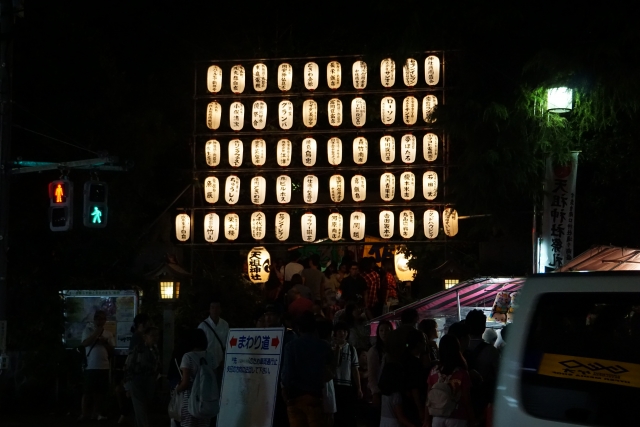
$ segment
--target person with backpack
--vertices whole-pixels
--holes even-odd
[[[337,411],[335,415],[335,425],[342,427],[356,427],[356,404],[358,399],[362,399],[363,395],[358,368],[359,367],[358,356],[356,348],[347,341],[349,333],[349,326],[344,322],[338,322],[334,327],[334,344],[332,348],[334,352],[336,371],[334,382],[335,382],[335,394],[337,407]]]
[[[224,365],[224,358],[229,331],[229,326],[228,322],[221,318],[221,304],[219,300],[213,299],[209,305],[209,315],[205,320],[201,322],[198,328],[204,331],[208,344],[207,350],[214,358],[215,364],[214,369],[217,369],[216,374],[219,382],[221,381]],[[219,388],[222,384],[218,382]]]

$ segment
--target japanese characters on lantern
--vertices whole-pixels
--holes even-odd
[[[224,224],[225,239],[232,241],[237,239],[239,234],[239,216],[234,213],[230,213],[225,215]]]
[[[386,135],[380,138],[380,153],[382,162],[388,164],[392,163],[395,159],[395,141],[394,136]]]
[[[355,202],[363,202],[366,198],[366,180],[364,176],[360,175],[354,175],[351,181],[352,197]]]
[[[208,68],[207,75],[207,88],[209,92],[214,93],[219,92],[222,87],[222,71],[220,67],[216,65],[213,65]]]
[[[303,194],[304,202],[308,204],[312,204],[317,202],[318,192],[318,178],[313,175],[308,175],[304,177],[303,186]]]
[[[433,200],[437,197],[438,189],[438,174],[434,171],[426,171],[423,176],[423,194],[426,200]]]
[[[404,84],[408,87],[412,87],[416,85],[418,81],[418,62],[412,58],[408,58],[405,62],[403,69],[403,78]]]
[[[363,61],[355,61],[352,67],[352,72],[353,84],[354,88],[358,90],[362,90],[366,88],[367,82],[367,64]]]
[[[176,237],[178,241],[184,242],[189,240],[190,236],[191,227],[190,222],[190,215],[183,213],[176,215],[175,225],[176,227]]]
[[[221,113],[222,109],[220,104],[214,101],[208,104],[207,108],[206,119],[207,126],[209,129],[216,130],[219,128],[221,120]]]
[[[211,167],[215,167],[219,165],[220,161],[220,145],[219,141],[215,140],[210,140],[205,143],[205,156],[207,165]]]
[[[262,92],[266,90],[267,86],[267,67],[264,63],[259,63],[253,66],[253,84],[255,92]]]
[[[306,99],[303,104],[303,123],[306,127],[311,128],[315,126],[317,122],[318,107],[316,101],[310,99]]]
[[[251,157],[253,165],[258,166],[264,166],[266,159],[266,142],[262,139],[253,139],[251,147]]]
[[[237,203],[239,198],[240,188],[240,178],[234,175],[231,175],[227,177],[225,185],[225,199],[226,203],[232,205]]]
[[[252,115],[251,119],[253,128],[257,130],[262,130],[265,128],[267,116],[267,106],[265,102],[261,100],[258,100],[253,103],[252,111]]]
[[[219,188],[219,182],[217,177],[207,177],[205,180],[204,185],[205,199],[207,203],[213,204],[218,202],[220,189]]]
[[[293,106],[292,101],[284,100],[279,103],[278,113],[279,111],[279,124],[282,130],[287,130],[292,128],[293,122]]]
[[[354,126],[359,128],[364,126],[366,121],[366,102],[363,98],[357,97],[352,100],[351,107],[352,122]]]
[[[230,106],[230,126],[232,130],[237,131],[242,130],[244,123],[244,106],[241,102],[235,101]]]
[[[228,147],[228,151],[229,165],[232,167],[236,168],[241,166],[243,162],[243,144],[241,140],[237,139],[232,139],[229,143]]]
[[[381,175],[380,180],[380,196],[382,200],[388,202],[392,201],[395,195],[395,177],[392,173],[386,172]]]
[[[380,115],[382,123],[387,126],[393,124],[395,120],[396,108],[396,103],[393,97],[388,96],[381,99],[381,110]]]
[[[303,241],[307,242],[311,242],[315,241],[316,237],[316,217],[314,214],[307,212],[301,216],[301,227],[302,237]]]
[[[231,88],[232,92],[236,94],[240,94],[244,91],[245,85],[245,68],[241,65],[234,65],[231,69]]]
[[[285,92],[290,90],[292,85],[292,74],[293,70],[291,65],[287,63],[281,63],[278,68],[278,87],[281,91]]]
[[[456,210],[452,208],[446,207],[443,212],[443,228],[446,235],[450,237],[454,237],[458,232],[458,214]]]
[[[440,60],[437,56],[431,55],[425,59],[425,80],[428,85],[433,86],[437,85],[439,83],[440,71]]]
[[[204,216],[204,237],[205,241],[209,243],[213,243],[217,241],[219,237],[219,225],[220,221],[219,216],[215,213],[210,213]]]
[[[260,176],[252,177],[251,184],[251,200],[253,204],[260,205],[264,203],[266,192],[266,181],[264,177]]]
[[[317,64],[313,62],[308,62],[304,67],[304,83],[306,88],[311,91],[317,89],[319,80],[319,68]]]
[[[342,141],[337,137],[333,137],[328,140],[327,147],[328,160],[329,164],[333,166],[339,166],[342,160]]]
[[[409,96],[404,99],[403,104],[403,120],[406,125],[412,125],[416,123],[418,115],[418,102],[416,98],[412,96]]]
[[[285,204],[290,203],[291,199],[291,178],[286,175],[280,175],[276,181],[277,183],[276,187],[277,197],[278,203]]]
[[[286,139],[280,139],[277,144],[277,159],[278,165],[282,167],[286,167],[290,165],[291,161],[292,153],[292,144],[290,140]]]
[[[413,237],[415,228],[415,216],[412,210],[403,210],[399,216],[399,233],[402,238],[409,239]]]
[[[328,101],[328,117],[330,126],[335,127],[339,127],[342,123],[342,104],[341,100],[337,98],[334,98]]]
[[[338,241],[342,239],[343,229],[343,218],[341,214],[334,212],[329,214],[328,221],[328,236],[330,240],[334,241]]]
[[[350,220],[350,235],[351,239],[356,240],[362,240],[365,236],[365,214],[360,211],[355,211],[351,213]]]
[[[415,162],[417,148],[416,150],[416,137],[411,134],[407,134],[402,137],[402,159],[403,163],[410,164]]]
[[[285,241],[289,238],[290,224],[290,215],[286,212],[278,212],[275,217],[275,232],[276,238],[280,241]]]
[[[339,88],[341,84],[341,64],[337,61],[330,61],[327,66],[327,84],[330,89],[335,90]]]
[[[265,238],[266,232],[266,218],[264,213],[260,211],[252,213],[250,221],[251,227],[251,231],[252,237],[256,240],[261,240]]]
[[[424,159],[429,162],[432,162],[436,160],[438,156],[438,136],[432,133],[427,133],[423,138],[423,151]]]
[[[411,172],[408,171],[401,174],[400,179],[400,188],[401,196],[403,200],[409,201],[413,199],[415,194],[415,175]]]
[[[428,95],[423,98],[423,120],[427,123],[432,123],[436,121],[432,116],[438,103],[437,97],[433,95]]]
[[[433,209],[429,209],[425,211],[423,220],[425,237],[429,239],[434,239],[438,236],[439,228],[439,212]]]
[[[330,194],[331,200],[335,203],[339,203],[343,201],[344,197],[344,192],[345,182],[344,178],[340,175],[333,175],[330,179]]]
[[[379,227],[380,237],[385,239],[389,239],[393,237],[394,231],[394,213],[389,210],[382,210],[379,215]]]
[[[368,140],[364,137],[356,137],[353,142],[353,159],[355,164],[361,165],[366,163],[368,155]]]
[[[248,275],[252,283],[265,283],[269,280],[270,266],[270,255],[264,247],[255,247],[250,250],[247,256]]]
[[[390,58],[386,58],[381,61],[380,72],[381,82],[382,86],[386,88],[390,88],[394,85],[395,81],[395,61]]]
[[[302,142],[302,159],[304,166],[311,167],[315,165],[317,156],[317,141],[313,138],[305,138]]]

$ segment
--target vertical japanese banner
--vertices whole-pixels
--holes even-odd
[[[561,166],[554,164],[551,158],[547,159],[546,166],[544,208],[543,220],[538,263],[538,273],[554,270],[561,267],[573,258],[574,225],[575,213],[576,182],[578,162],[578,152],[573,152],[570,164]]]
[[[231,329],[228,335],[227,350],[225,357],[224,370],[220,402],[220,409],[217,425],[228,427],[272,427],[282,351],[284,328],[253,328],[251,329]]]

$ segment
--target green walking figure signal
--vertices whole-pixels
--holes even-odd
[[[93,211],[91,214],[91,215],[93,218],[92,223],[97,224],[95,223],[99,224],[101,223],[101,219],[102,213],[97,206],[95,206]]]
[[[108,196],[108,186],[105,182],[97,181],[86,181],[84,187],[83,221],[84,226],[90,228],[102,228],[106,227],[108,218],[108,208],[107,204]]]

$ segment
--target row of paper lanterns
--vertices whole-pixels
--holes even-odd
[[[404,124],[409,126],[417,124],[419,113],[419,100],[413,96],[406,96],[402,102],[401,116]],[[267,115],[267,103],[262,100],[256,100],[252,105],[250,120],[252,127],[257,130],[262,130],[266,127]],[[243,130],[245,118],[245,105],[239,101],[233,101],[229,108],[229,125],[233,131]],[[351,102],[351,114],[352,124],[359,128],[364,126],[366,122],[367,107],[366,100],[360,97],[355,97]],[[278,123],[281,129],[288,130],[292,128],[294,112],[292,100],[282,100],[278,106]],[[328,101],[327,108],[328,124],[333,127],[340,127],[343,122],[343,108],[342,101],[337,98],[333,98]],[[380,103],[381,111],[380,117],[383,124],[389,126],[395,122],[397,107],[396,99],[389,96],[383,98]],[[317,126],[319,106],[314,99],[308,99],[303,102],[302,111],[303,124],[308,128]],[[219,129],[222,118],[222,105],[216,101],[208,103],[206,114],[206,123],[208,128],[212,130]],[[437,96],[429,94],[422,99],[422,118],[425,123],[432,123],[436,120],[431,117],[438,103]]]
[[[206,242],[213,243],[218,242],[221,232],[228,241],[235,241],[240,235],[240,220],[237,213],[229,213],[224,216],[221,225],[221,220],[217,213],[207,213],[204,218],[204,238]],[[397,229],[398,235],[404,239],[414,238],[416,217],[412,210],[403,210],[398,214]],[[379,236],[384,239],[391,239],[396,232],[396,220],[394,212],[389,210],[382,210],[378,216]],[[350,214],[349,221],[349,236],[352,240],[361,241],[365,238],[366,218],[365,212],[355,211]],[[440,229],[440,213],[434,209],[428,209],[423,214],[424,235],[429,239],[437,239]],[[327,220],[328,239],[335,242],[343,239],[345,220],[341,213],[333,212],[328,215]],[[315,214],[308,212],[301,216],[300,221],[302,240],[309,243],[317,240],[317,218]],[[252,213],[250,221],[250,232],[253,239],[258,240],[264,240],[268,228],[266,214],[260,210]],[[275,216],[273,227],[277,241],[286,241],[289,237],[291,225],[291,218],[288,212],[278,212]],[[458,215],[456,210],[452,208],[444,208],[442,215],[442,227],[446,236],[453,237],[458,233]],[[176,216],[176,238],[183,243],[191,238],[191,217],[184,212]]]
[[[424,64],[424,78],[427,85],[433,86],[438,84],[440,79],[440,59],[434,55],[426,57]],[[390,58],[381,60],[380,71],[380,80],[383,87],[390,88],[394,86],[396,77],[396,65],[394,60]],[[366,89],[368,76],[368,68],[365,61],[359,60],[352,64],[352,77],[353,87],[357,90]],[[266,64],[258,63],[253,66],[251,78],[254,90],[258,92],[263,92],[267,89],[268,79],[268,69]],[[233,93],[240,94],[245,90],[247,73],[243,65],[233,65],[230,72],[230,86]],[[318,64],[314,62],[309,62],[304,65],[303,72],[303,79],[306,89],[313,91],[319,87],[320,73]],[[403,65],[403,81],[406,87],[413,87],[419,82],[419,65],[416,59],[408,58]],[[283,92],[291,90],[293,79],[293,67],[288,63],[283,63],[278,66],[277,79],[277,88]],[[326,74],[328,87],[333,90],[340,88],[342,81],[342,67],[339,61],[332,61],[327,64]],[[209,92],[218,93],[222,88],[223,71],[218,65],[213,65],[208,68],[207,75],[207,87]]]

